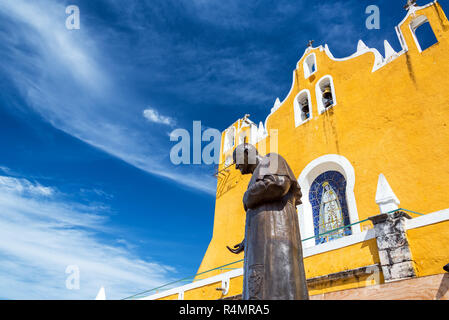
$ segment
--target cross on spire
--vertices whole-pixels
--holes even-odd
[[[403,7],[407,10],[411,8],[412,7],[416,6],[416,0],[407,0],[407,4]]]
[[[312,46],[314,42],[314,40],[309,40],[308,45],[308,47],[312,47]]]

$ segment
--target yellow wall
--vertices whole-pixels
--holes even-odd
[[[305,270],[307,279],[347,270],[355,269],[379,263],[379,258],[377,248],[376,239],[372,239],[367,241],[349,246],[340,249],[311,256],[304,259]],[[312,286],[309,285],[309,295],[314,295],[332,291],[348,289],[375,284],[376,278],[371,275],[364,275],[356,279],[352,278],[339,280],[330,282],[325,282]],[[383,276],[378,280],[383,283]]]
[[[369,53],[343,61],[334,61],[318,48],[311,50],[316,54],[318,70],[309,78],[304,80],[303,59],[298,63],[291,92],[279,109],[268,118],[266,130],[278,129],[279,152],[289,163],[296,176],[314,159],[327,154],[338,154],[348,158],[355,171],[356,181],[354,192],[360,221],[377,213],[379,209],[374,201],[379,173],[383,173],[401,202],[401,207],[424,213],[432,212],[449,207],[449,203],[444,187],[449,179],[449,97],[448,93],[449,75],[449,23],[440,6],[436,4],[420,11],[427,16],[440,42],[421,53],[417,50],[408,25],[413,17],[409,17],[401,27],[409,51],[373,73],[374,55]],[[242,203],[242,198],[250,177],[243,176],[232,167],[218,179],[213,237],[198,271],[202,272],[243,258],[243,253],[234,256],[225,247],[239,243],[244,237],[245,214]],[[368,264],[378,259],[372,244],[364,247],[354,246],[346,254],[330,252],[306,259],[307,274],[326,274]],[[332,75],[338,104],[322,114],[318,115],[314,84],[325,75]],[[312,119],[295,129],[293,99],[303,89],[310,89],[312,104]],[[425,258],[427,252],[437,245],[435,240],[428,243],[426,249],[414,249],[412,254],[417,261],[418,275],[424,275],[436,272],[436,266]],[[412,244],[419,247],[421,243],[415,233],[425,233],[424,229],[409,231]],[[437,228],[436,232],[444,232],[443,228]],[[210,276],[220,272],[211,272]]]
[[[443,273],[443,266],[449,263],[449,252],[448,248],[449,240],[449,221],[445,221],[445,222],[434,224],[419,228],[408,230],[407,234],[415,269],[417,276],[425,276]]]
[[[211,284],[200,288],[191,290],[184,293],[184,300],[216,300],[241,294],[242,290],[243,277],[239,276],[230,280],[229,291],[226,295],[223,295],[221,291],[216,290],[216,288],[221,287],[221,281],[216,283]]]

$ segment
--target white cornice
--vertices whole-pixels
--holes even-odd
[[[439,211],[428,214],[412,219],[406,220],[406,229],[408,230],[418,228],[429,225],[449,220],[449,209],[445,209],[440,211]]]

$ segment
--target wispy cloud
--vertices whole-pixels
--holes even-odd
[[[121,84],[115,81],[118,77],[110,73],[109,63],[110,55],[102,46],[101,41],[95,41],[103,36],[107,37],[107,30],[102,34],[90,29],[88,23],[83,23],[80,30],[66,30],[65,25],[65,8],[62,4],[49,0],[28,1],[19,0],[0,2],[0,14],[7,31],[2,34],[3,45],[0,54],[3,70],[21,93],[28,104],[32,108],[55,127],[120,159],[145,171],[194,190],[214,194],[215,183],[211,175],[206,174],[198,168],[174,168],[169,159],[170,140],[164,134],[159,134],[157,128],[144,127],[144,119],[136,117],[141,111],[129,108],[129,98],[126,94],[120,95]],[[174,125],[174,119],[161,115],[158,110],[152,109],[145,114],[147,119],[168,125]],[[115,70],[118,74],[124,70]],[[136,101],[136,106],[142,101]],[[95,34],[97,39],[92,39]]]
[[[28,194],[34,196],[34,195],[41,196],[50,196],[54,194],[54,189],[40,185],[41,184],[34,184],[25,179],[20,179],[4,176],[0,176],[0,184],[4,190],[5,189],[23,194]]]
[[[143,116],[149,121],[154,123],[167,125],[172,127],[175,123],[174,119],[171,118],[166,116],[161,115],[155,110],[151,108],[148,108],[143,111]]]
[[[0,298],[15,299],[93,299],[101,285],[105,287],[108,298],[113,299],[123,298],[137,291],[154,287],[171,280],[170,273],[176,271],[169,266],[141,258],[133,252],[134,245],[122,238],[115,240],[107,240],[106,234],[118,231],[108,228],[107,210],[103,207],[82,205],[62,199],[54,193],[49,194],[43,190],[56,190],[27,180],[4,176],[0,176],[0,250]],[[80,272],[80,289],[66,289],[66,281],[70,274],[66,274],[66,268],[70,265],[77,266]]]
[[[136,167],[192,190],[215,194],[216,182],[211,175],[212,169],[198,166],[174,167],[169,158],[171,144],[165,131],[156,126],[148,126],[148,121],[167,126],[190,127],[193,120],[213,118],[218,110],[230,123],[236,119],[243,103],[246,107],[245,112],[259,111],[265,119],[276,97],[288,93],[290,82],[284,86],[280,78],[282,73],[287,82],[291,81],[291,69],[296,61],[292,58],[290,66],[285,66],[284,46],[298,46],[291,37],[279,38],[278,24],[290,21],[289,27],[313,33],[317,38],[338,43],[340,47],[356,49],[351,6],[342,1],[314,4],[301,1],[294,6],[286,1],[242,4],[233,0],[225,5],[219,1],[162,1],[155,4],[151,1],[132,1],[124,8],[121,1],[98,1],[121,19],[115,27],[106,23],[89,24],[89,20],[83,20],[81,30],[65,30],[65,7],[55,1],[47,0],[26,1],[17,0],[0,2],[0,14],[5,25],[0,52],[4,70],[31,107],[55,127]],[[173,101],[167,102],[174,113],[166,114],[163,108],[147,108],[142,115],[142,105],[163,106],[159,101],[150,101],[152,94],[172,97]],[[178,20],[190,26],[189,30],[171,28]],[[145,96],[134,87],[142,87],[151,93]],[[186,113],[187,105],[196,112]],[[270,42],[265,47],[261,42]]]

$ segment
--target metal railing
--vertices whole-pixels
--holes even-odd
[[[142,297],[144,294],[147,295],[151,292],[159,293],[157,291],[163,288],[167,290],[169,289],[168,287],[175,284],[183,282],[190,282],[192,283],[196,281],[204,280],[205,279],[197,279],[196,277],[213,271],[222,270],[234,270],[239,268],[225,268],[245,260],[241,258],[240,260],[229,263],[215,268],[198,273],[193,276],[188,277],[170,282],[161,286],[148,290],[141,292],[123,299],[121,300],[125,300]],[[323,233],[301,240],[302,242],[313,239],[317,239],[322,236],[336,231],[341,229],[346,228],[365,222],[370,221],[369,219],[365,219],[348,225],[333,229]],[[400,209],[393,210],[386,213],[389,214],[400,211],[404,211],[422,216],[425,215],[424,214],[402,208],[398,208]]]

